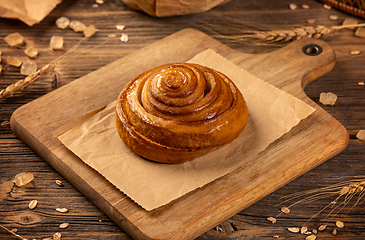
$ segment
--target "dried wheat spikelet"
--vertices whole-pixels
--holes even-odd
[[[231,40],[232,41],[245,42],[257,44],[284,44],[292,41],[301,39],[306,38],[313,38],[318,39],[325,35],[327,35],[341,29],[346,28],[357,27],[361,27],[365,26],[365,22],[361,24],[352,24],[337,26],[327,27],[322,25],[312,26],[306,26],[294,27],[286,29],[264,30],[260,30],[240,29],[237,26],[229,28],[232,30],[232,28],[236,28],[238,34],[232,35],[225,35],[218,32],[220,31],[224,31],[223,27],[212,24],[208,24],[209,28],[208,31],[213,31],[215,36],[219,38]],[[268,27],[262,27],[258,27],[266,29]],[[221,30],[213,30],[213,28],[219,29]],[[253,27],[249,26],[249,28],[255,28]],[[275,28],[279,28],[276,25]]]
[[[288,199],[279,204],[283,204],[295,199],[301,199],[288,206],[288,208],[293,206],[298,205],[309,203],[314,201],[331,197],[335,198],[326,206],[319,211],[306,222],[307,223],[327,209],[330,209],[322,221],[327,221],[327,223],[331,222],[343,209],[350,204],[352,204],[347,211],[347,213],[351,211],[354,207],[360,204],[365,202],[365,181],[364,176],[356,176],[355,180],[351,180],[342,182],[325,187],[321,188],[298,193],[286,196]],[[318,230],[321,231],[326,228],[327,224],[322,224]],[[338,224],[343,222],[337,221]],[[281,214],[280,212],[276,218]]]
[[[70,49],[67,52],[50,63],[46,65],[34,73],[29,75],[25,78],[15,83],[10,85],[4,89],[0,90],[0,99],[3,98],[7,98],[11,97],[14,93],[22,91],[23,89],[37,80],[53,70],[56,65],[62,60],[66,59],[69,57],[73,57],[77,56],[86,52],[91,49],[89,49],[85,50],[79,53],[72,55],[75,49],[77,49],[85,38],[81,40]],[[105,41],[99,45],[92,48],[96,48],[106,43],[109,40]]]

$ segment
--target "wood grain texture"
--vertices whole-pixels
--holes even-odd
[[[332,117],[307,98],[302,89],[302,81],[309,82],[330,71],[335,63],[335,56],[331,47],[323,42],[313,39],[298,41],[272,53],[252,56],[238,53],[195,29],[187,29],[178,32],[93,72],[16,110],[11,119],[12,130],[18,136],[110,217],[130,235],[137,239],[191,239],[196,237],[262,198],[268,194],[342,151],[347,146],[348,138],[346,130]],[[59,127],[113,101],[127,82],[140,73],[162,64],[174,62],[185,62],[208,47],[230,59],[234,57],[238,65],[283,90],[309,103],[318,110],[244,166],[229,174],[161,208],[148,212],[141,208],[122,193],[117,190],[100,175],[86,165],[62,145],[51,133]],[[314,43],[324,51],[316,56],[309,56],[303,53],[302,48]],[[186,46],[195,46],[187,49]]]
[[[218,24],[225,35],[236,35],[245,23],[264,24],[279,24],[283,29],[294,25],[307,25],[307,19],[315,19],[317,24],[329,26],[341,24],[344,19],[351,16],[335,10],[325,10],[321,2],[292,0],[299,7],[297,11],[289,10],[287,1],[250,0],[246,1],[235,0],[204,13],[170,18],[154,18],[131,10],[120,1],[108,1],[96,8],[92,8],[92,2],[84,0],[74,1],[64,0],[43,22],[30,28],[17,20],[0,19],[0,38],[18,30],[25,38],[27,42],[33,42],[41,52],[36,60],[40,68],[62,54],[66,51],[50,51],[48,45],[51,35],[62,35],[65,39],[65,50],[69,49],[81,39],[81,35],[68,30],[63,31],[56,28],[53,22],[60,16],[81,20],[87,24],[93,23],[100,31],[93,37],[83,42],[78,51],[83,53],[58,64],[54,71],[10,99],[0,99],[0,122],[4,123],[0,128],[0,184],[9,181],[19,172],[31,171],[36,175],[33,186],[20,189],[13,188],[0,198],[0,223],[11,229],[17,228],[19,234],[30,239],[40,239],[52,236],[55,232],[60,231],[64,239],[131,239],[114,222],[99,210],[46,162],[12,133],[8,122],[12,113],[21,106],[77,79],[103,66],[184,28],[191,27],[199,29],[239,52],[258,54],[270,52],[280,48],[272,45],[254,45],[239,41],[230,40],[218,35],[207,26]],[[364,142],[355,138],[356,133],[365,126],[365,103],[364,88],[357,83],[364,80],[365,72],[363,67],[365,63],[363,39],[355,37],[352,31],[342,30],[323,38],[336,52],[336,64],[332,71],[305,86],[305,92],[308,97],[342,124],[348,131],[351,137],[349,145],[344,151],[302,176],[281,188],[203,234],[197,239],[271,239],[275,235],[288,239],[298,239],[303,237],[285,230],[289,226],[306,224],[311,228],[320,226],[327,213],[321,214],[307,223],[310,217],[331,201],[331,197],[294,207],[291,214],[279,217],[275,225],[266,220],[266,216],[276,216],[283,196],[297,192],[322,187],[349,179],[353,176],[364,176],[363,165],[365,154]],[[339,230],[336,236],[330,235],[334,225],[332,221],[327,230],[318,234],[318,239],[363,239],[365,232],[363,204],[351,209],[352,204],[343,210],[336,219],[345,221],[345,228]],[[24,57],[23,50],[8,47],[4,41],[0,41],[3,70],[0,75],[0,89],[23,78],[17,68],[6,66],[6,55]],[[119,39],[109,40],[106,35],[112,33],[120,34],[115,29],[115,24],[126,24],[126,31],[130,37],[128,44],[120,44]],[[339,96],[335,106],[324,106],[319,103],[319,93],[331,91]],[[33,199],[41,199],[39,208],[29,212],[28,203]],[[71,214],[60,214],[52,211],[55,206],[67,206]],[[12,239],[8,233],[0,230],[0,239]],[[70,222],[70,227],[60,230],[57,226],[63,222]],[[57,179],[64,181],[66,187],[60,188],[53,182]],[[348,54],[352,50],[360,50],[362,54],[355,56]],[[310,5],[310,10],[300,9],[302,3]],[[328,17],[334,14],[339,17],[337,21],[331,21]],[[233,29],[232,19],[238,20]],[[38,221],[28,221],[36,216]],[[22,193],[13,195],[13,191]]]

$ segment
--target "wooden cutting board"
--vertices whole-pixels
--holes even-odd
[[[138,239],[193,239],[262,198],[337,154],[346,148],[349,139],[346,129],[325,111],[306,96],[303,90],[305,85],[330,71],[335,63],[335,54],[331,47],[322,41],[313,39],[300,40],[271,53],[254,55],[241,53],[228,47],[208,36],[194,29],[185,29],[118,60],[21,107],[14,112],[11,119],[11,126],[16,135],[33,149],[132,237]],[[209,47],[249,72],[304,101],[317,109],[314,113],[304,120],[244,166],[221,178],[176,200],[168,205],[149,212],[144,210],[119,191],[95,171],[86,165],[63,145],[51,133],[59,127],[115,100],[126,83],[126,79],[132,79],[142,72],[156,66],[171,62],[185,62]]]

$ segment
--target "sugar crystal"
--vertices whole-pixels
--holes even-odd
[[[33,58],[37,56],[38,55],[38,51],[35,47],[31,46],[29,47],[27,47],[24,52],[25,52],[25,54],[29,57]]]
[[[7,56],[7,64],[12,65],[10,66],[20,67],[22,63],[22,61],[17,57]]]
[[[365,129],[361,129],[357,134],[356,137],[361,140],[365,140]]]
[[[63,45],[63,37],[59,36],[52,36],[50,42],[50,48],[53,49],[62,49]]]
[[[331,92],[326,93],[322,92],[320,95],[320,97],[319,101],[324,105],[334,105],[337,100],[337,95],[336,95]]]
[[[86,27],[87,26],[80,21],[74,20],[70,22],[69,27],[75,31],[76,32],[83,32]]]
[[[125,25],[116,25],[116,29],[118,30],[122,30],[121,31],[125,29]]]
[[[360,27],[356,30],[355,35],[358,37],[364,38],[365,36],[365,28],[364,27]]]
[[[343,22],[342,24],[343,26],[348,25],[353,25],[358,24],[358,20],[357,20],[353,18],[346,18]],[[351,29],[353,30],[356,28],[354,27],[350,27],[347,29]]]
[[[85,37],[88,38],[95,34],[97,30],[94,25],[90,24],[92,25],[90,25],[85,28],[83,32]]]
[[[22,45],[24,43],[24,39],[22,35],[20,33],[16,32],[11,34],[10,34],[5,37],[4,39],[7,44],[11,47],[14,47]]]
[[[14,179],[15,184],[19,187],[27,184],[33,180],[34,178],[33,174],[28,172],[24,172],[17,174]]]
[[[64,17],[60,17],[56,20],[55,24],[56,22],[57,27],[61,29],[65,29],[69,26],[70,22],[70,20],[68,18]]]
[[[29,75],[35,73],[37,70],[37,64],[33,61],[27,61],[23,63],[20,70],[20,73],[24,75]]]
[[[129,40],[129,38],[127,34],[123,33],[122,34],[120,38],[121,41],[124,42],[128,42]]]

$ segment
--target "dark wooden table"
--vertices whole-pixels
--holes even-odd
[[[3,69],[0,75],[0,90],[24,78],[19,72],[19,68],[6,65],[6,56],[17,56],[25,60],[24,48],[10,48],[2,39],[7,35],[14,32],[20,32],[28,43],[33,43],[40,51],[35,60],[40,68],[60,56],[82,39],[82,34],[67,30],[61,30],[56,27],[55,20],[62,15],[72,20],[79,20],[88,25],[93,24],[100,30],[92,37],[83,42],[79,48],[84,53],[60,62],[53,71],[11,98],[0,100],[0,224],[10,229],[17,229],[17,234],[30,239],[42,239],[53,236],[56,232],[62,232],[62,239],[130,239],[128,235],[96,207],[65,179],[17,137],[12,132],[9,122],[12,113],[19,107],[115,60],[184,28],[195,28],[212,36],[235,50],[247,53],[261,53],[273,51],[281,47],[273,44],[259,45],[224,37],[234,35],[247,26],[278,25],[283,29],[289,29],[291,25],[306,26],[308,19],[315,19],[317,24],[328,26],[341,25],[344,19],[352,16],[334,9],[326,10],[320,1],[293,0],[289,1],[250,0],[244,1],[234,0],[203,13],[165,18],[156,18],[130,9],[120,0],[107,0],[96,8],[92,6],[95,2],[84,0],[75,1],[65,0],[41,22],[31,27],[17,20],[0,19],[0,47]],[[311,230],[322,224],[328,224],[327,229],[317,233],[317,239],[365,239],[364,191],[358,192],[346,206],[342,205],[335,217],[325,220],[331,210],[324,208],[335,199],[336,195],[291,207],[291,214],[280,214],[275,224],[266,220],[268,216],[276,217],[280,211],[280,207],[288,204],[280,204],[288,195],[309,190],[313,190],[350,180],[358,180],[365,179],[364,163],[365,159],[365,142],[356,138],[356,133],[365,127],[365,87],[357,83],[365,81],[365,39],[356,37],[352,30],[342,29],[322,38],[334,48],[337,58],[336,65],[331,72],[306,86],[305,91],[308,96],[344,125],[350,135],[350,143],[345,150],[316,168],[276,191],[202,235],[197,239],[255,239],[279,237],[281,239],[305,239],[306,235],[288,232],[287,228],[306,226]],[[31,184],[21,187],[15,187],[11,182],[15,175],[21,172],[32,172],[35,177]],[[339,96],[335,106],[322,105],[319,101],[320,92],[332,92]],[[49,40],[53,35],[63,36],[65,40],[65,49],[60,51],[50,51]],[[129,42],[123,43],[118,38],[108,39],[107,34],[121,34],[115,27],[118,23],[127,26],[123,32],[129,34]],[[0,228],[0,239],[15,239],[15,237]],[[39,204],[35,210],[29,210],[28,203],[34,199],[38,200]],[[58,213],[53,210],[60,206],[68,208],[68,213]],[[345,228],[335,228],[335,221],[342,221]],[[289,3],[296,3],[299,9],[289,10]],[[59,229],[60,223],[70,223],[66,229]],[[63,188],[56,185],[55,180],[61,180],[64,184]],[[339,20],[329,20],[330,15],[337,15]],[[355,56],[349,53],[358,49],[361,53]],[[302,9],[303,4],[309,5],[311,9]],[[333,229],[337,229],[337,235],[332,234]],[[357,18],[360,23],[365,20]],[[344,196],[337,201],[343,201]]]

